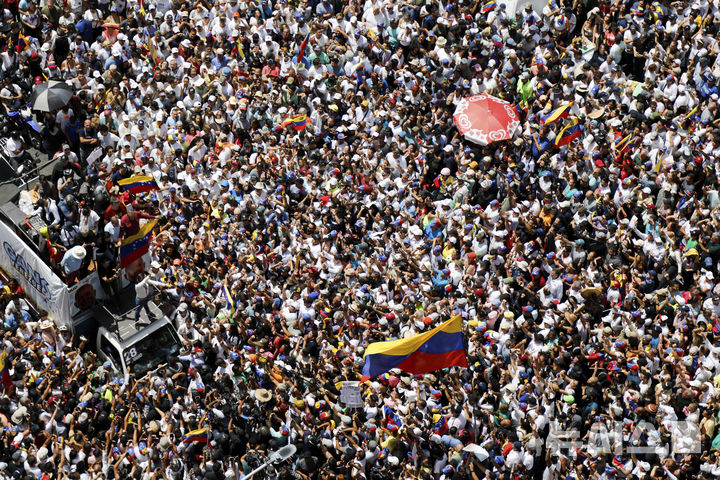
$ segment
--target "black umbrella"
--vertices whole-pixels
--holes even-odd
[[[35,85],[32,92],[31,99],[32,109],[47,112],[59,109],[66,105],[72,97],[73,91],[71,87],[64,82],[52,80],[48,82]]]

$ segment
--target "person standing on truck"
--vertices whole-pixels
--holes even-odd
[[[121,233],[123,238],[129,237],[138,233],[140,229],[140,219],[153,219],[157,217],[141,212],[136,212],[132,206],[133,205],[127,205],[127,209],[126,214],[122,216],[120,224],[121,224]]]
[[[110,255],[105,254],[100,257],[98,269],[98,273],[101,281],[101,285],[109,302],[112,302],[115,306],[119,306],[119,295],[120,291],[118,279],[120,273],[114,260]]]
[[[113,216],[117,216],[119,220],[127,212],[125,205],[121,201],[117,195],[112,195],[110,198],[110,205],[106,209],[104,215],[104,220],[106,223],[110,221]]]
[[[152,299],[153,287],[157,287],[161,289],[167,287],[164,283],[154,280],[144,272],[142,272],[137,274],[137,282],[135,286],[136,294],[136,300],[135,323],[139,322],[140,312],[142,308],[144,308],[149,317],[154,319],[155,317],[148,307],[148,302]]]

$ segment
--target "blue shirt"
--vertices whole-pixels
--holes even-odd
[[[444,276],[441,271],[436,270],[436,274],[432,279],[433,286],[443,288],[446,286],[450,283],[450,278],[448,274],[448,276]]]
[[[449,435],[443,435],[441,438],[442,442],[444,445],[453,449],[458,445],[463,444],[460,440]]]
[[[77,258],[71,253],[73,249],[68,249],[60,263],[66,273],[71,273],[75,272],[80,269],[83,260]]]
[[[224,67],[228,65],[229,61],[227,57],[223,56],[222,60],[217,57],[216,57],[211,60],[211,64],[216,71],[219,71]]]
[[[549,149],[551,142],[546,138],[538,136],[537,146],[535,141],[531,141],[531,149],[534,159],[538,159],[542,154]],[[539,149],[538,147],[539,144]]]
[[[104,66],[104,70],[109,70],[110,66],[114,64],[115,64],[119,69],[122,64],[123,60],[122,57],[117,57],[111,56],[105,61]]]
[[[704,82],[700,90],[700,93],[703,100],[707,100],[713,94],[718,94],[718,89],[716,85],[711,86],[707,83],[709,82]]]
[[[440,228],[433,228],[433,222],[431,222],[425,227],[424,231],[425,235],[431,240],[437,238],[442,235],[442,229]]]
[[[28,322],[32,321],[30,314],[24,310],[20,310],[19,313],[15,312],[11,313],[5,317],[5,328],[15,328],[20,321]]]
[[[66,128],[68,137],[71,142],[76,145],[79,144],[80,132],[83,128],[78,121],[74,126],[69,122]]]

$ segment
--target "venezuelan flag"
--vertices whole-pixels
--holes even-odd
[[[308,33],[305,38],[302,42],[300,46],[300,49],[297,58],[297,63],[301,63],[304,57],[307,46],[309,41],[311,31],[308,31]]]
[[[441,417],[435,424],[433,428],[433,432],[439,435],[444,435],[449,429],[449,428],[446,416],[441,416]]]
[[[584,129],[584,128],[578,121],[576,117],[567,125],[562,129],[560,133],[557,137],[555,142],[556,148],[570,143],[581,135]]]
[[[462,319],[459,315],[429,331],[412,337],[392,341],[371,343],[367,348],[364,357],[363,380],[380,375],[394,368],[414,374],[422,374],[453,366],[468,367],[466,353],[462,332]]]
[[[633,138],[632,134],[629,134],[623,138],[621,134],[615,138],[615,149],[623,152],[627,150],[635,147],[638,138]]]
[[[13,385],[9,374],[9,370],[6,363],[7,361],[7,352],[4,348],[0,354],[0,382],[5,385],[9,389],[13,387]]]
[[[306,114],[302,114],[294,117],[288,117],[284,119],[281,123],[274,128],[275,132],[276,131],[280,130],[289,125],[292,125],[295,130],[299,131],[304,129],[306,124],[307,118]]]
[[[557,108],[549,113],[548,115],[541,117],[540,124],[547,124],[555,122],[562,118],[567,118],[569,114],[569,109],[572,105],[572,102],[571,102]]]
[[[194,442],[203,443],[208,443],[208,428],[203,428],[201,429],[194,430],[185,434],[183,439],[183,443],[190,443]]]
[[[238,37],[236,44],[237,52],[240,57],[243,61],[245,60],[245,56],[244,51],[242,45],[242,43]]]
[[[224,297],[225,297],[226,303],[226,308],[232,313],[236,312],[235,311],[234,305],[233,303],[231,294],[227,287],[227,285],[223,285],[221,290]]]
[[[653,167],[653,171],[657,173],[659,173],[659,172],[662,167],[663,154],[658,154],[657,157],[655,165]]]
[[[491,0],[483,5],[482,8],[482,13],[487,13],[497,8],[497,4],[495,0]]]
[[[298,116],[291,119],[290,119],[292,126],[296,131],[300,131],[304,129],[306,125],[307,121],[307,116],[304,114]]]
[[[138,233],[125,239],[122,243],[120,247],[121,267],[124,268],[135,260],[143,256],[149,249],[149,244],[153,229],[157,223],[159,219],[154,219],[141,227]]]
[[[384,406],[384,413],[387,423],[387,428],[390,430],[395,431],[399,429],[403,425],[401,420],[399,416],[395,413],[393,409],[389,408],[388,406]]]
[[[629,151],[635,148],[639,142],[639,137],[634,137],[623,144],[623,145],[620,150],[622,154],[622,152],[624,152]]]
[[[135,194],[159,189],[159,188],[153,177],[145,176],[134,176],[129,178],[118,180],[118,185],[124,190]]]

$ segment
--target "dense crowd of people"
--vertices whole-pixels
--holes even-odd
[[[298,454],[257,474],[266,479],[708,479],[720,477],[718,415],[720,308],[720,223],[717,168],[720,151],[718,99],[720,3],[704,1],[550,1],[539,9],[524,3],[513,12],[498,0],[488,2],[412,0],[200,0],[192,2],[106,0],[5,2],[0,57],[0,100],[9,112],[27,103],[30,85],[51,80],[67,81],[76,94],[61,110],[38,114],[47,150],[58,153],[54,169],[20,198],[24,211],[46,221],[44,258],[69,284],[97,269],[110,302],[117,297],[122,276],[142,284],[143,296],[167,288],[183,350],[150,376],[127,379],[97,358],[83,341],[28,305],[18,284],[3,286],[5,371],[1,409],[0,479],[239,479],[264,462],[270,452],[292,443]],[[350,408],[339,397],[343,382],[359,381],[367,344],[424,333],[456,315],[462,315],[469,368],[454,367],[418,377],[395,370],[361,384],[363,407]],[[460,99],[485,92],[512,103],[523,121],[511,140],[480,146],[461,137],[452,120]],[[150,262],[120,270],[119,245],[156,219]],[[159,187],[134,196],[117,183],[135,176],[150,176]],[[568,145],[556,146],[561,131],[572,119],[584,128]],[[14,136],[10,154],[27,163],[27,147]],[[553,122],[552,113],[569,103],[566,115]]]

